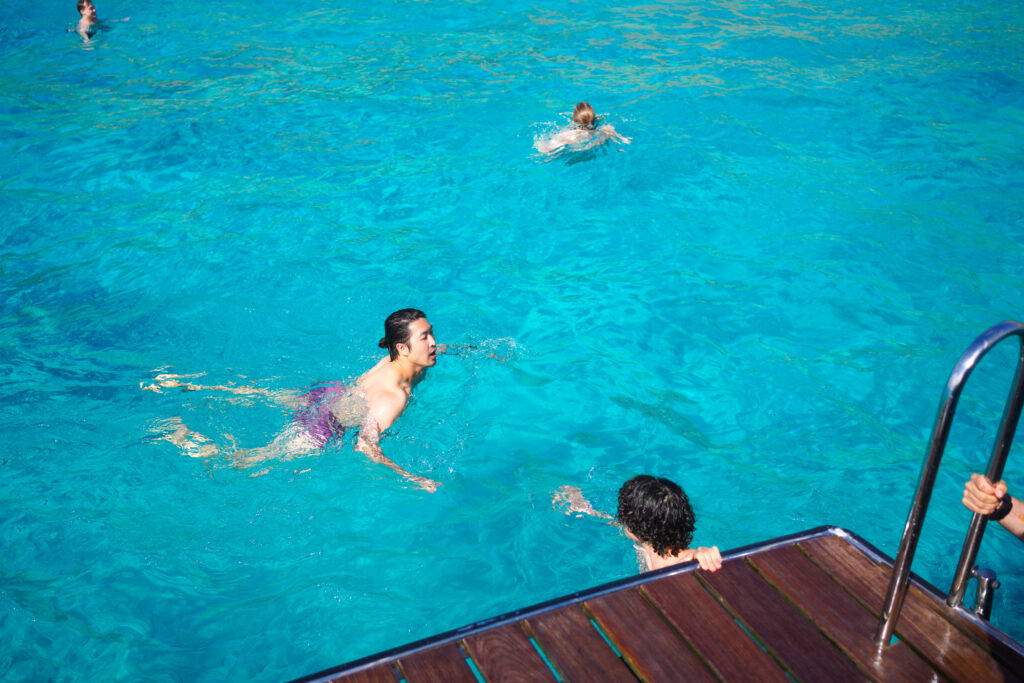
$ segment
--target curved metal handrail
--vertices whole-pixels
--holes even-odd
[[[993,481],[999,481],[1013,439],[1024,401],[1024,324],[1014,321],[1007,321],[992,327],[977,338],[959,359],[948,380],[935,422],[927,456],[915,498],[913,502],[903,534],[875,638],[876,648],[880,651],[890,642],[906,591],[912,561],[960,395],[971,372],[985,354],[1008,336],[1017,336],[1020,343],[1020,350],[1014,379],[1012,383],[988,469],[988,476]],[[970,571],[980,545],[987,519],[977,512],[973,517],[947,603],[955,607],[962,599]]]

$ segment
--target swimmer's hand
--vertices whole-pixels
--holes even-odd
[[[984,515],[990,514],[996,509],[1007,492],[1007,486],[1004,480],[994,484],[984,475],[973,473],[965,485],[962,500],[963,505],[973,512]]]
[[[593,508],[592,504],[586,500],[580,488],[567,485],[561,487],[555,492],[552,500],[553,506],[556,510],[561,509],[565,514],[580,513],[606,519],[612,519],[611,515]]]
[[[436,349],[438,354],[460,357],[482,351],[486,352],[487,356],[495,359],[501,362],[505,362],[509,358],[511,353],[504,357],[497,355],[494,351],[483,349],[476,345],[470,344],[437,344]]]
[[[472,345],[436,344],[437,353],[447,355],[461,356],[463,352],[468,352],[477,350],[478,347]]]
[[[696,561],[700,569],[711,572],[721,569],[722,565],[722,560],[720,552],[716,545],[711,547],[700,547],[686,551],[691,556],[685,561]]]
[[[613,126],[609,125],[603,125],[599,130],[599,135],[604,138],[611,139],[624,144],[631,144],[631,138],[624,137],[616,132]]]
[[[441,485],[440,483],[425,477],[417,475],[411,475],[408,479],[430,493],[436,492],[436,489]]]

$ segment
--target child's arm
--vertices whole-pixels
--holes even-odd
[[[589,501],[587,501],[578,487],[565,485],[561,487],[555,492],[552,502],[555,508],[564,508],[566,514],[577,512],[609,520],[615,519],[606,512],[596,510]]]

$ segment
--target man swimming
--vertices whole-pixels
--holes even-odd
[[[576,104],[573,112],[571,126],[560,131],[547,140],[538,140],[535,144],[535,148],[543,154],[552,155],[564,149],[570,149],[574,151],[580,151],[592,148],[602,144],[608,140],[613,140],[626,144],[630,144],[632,139],[624,137],[616,132],[613,126],[607,124],[597,127],[597,116],[592,106],[584,101]]]
[[[410,308],[394,312],[385,320],[385,334],[378,346],[388,349],[388,356],[381,359],[349,387],[335,381],[301,394],[294,392],[274,392],[256,387],[206,386],[180,381],[185,375],[157,375],[157,383],[140,388],[158,392],[165,388],[181,388],[186,391],[217,390],[242,395],[263,395],[295,408],[292,422],[268,445],[260,448],[234,451],[230,453],[237,465],[255,464],[273,458],[287,459],[317,450],[344,434],[345,428],[358,427],[359,431],[355,449],[432,493],[441,484],[430,479],[410,473],[385,456],[380,445],[381,436],[406,409],[414,386],[424,378],[426,369],[436,364],[437,353],[448,347],[436,344],[432,327],[422,311]],[[178,421],[173,432],[166,437],[193,457],[207,457],[219,452],[211,440],[189,429]]]
[[[383,454],[379,443],[381,433],[392,425],[407,407],[413,386],[421,380],[426,369],[435,365],[438,349],[432,327],[422,312],[415,309],[403,309],[390,315],[385,322],[385,336],[378,344],[389,351],[389,358],[383,358],[356,381],[356,392],[361,393],[366,406],[366,411],[361,423],[356,448],[375,461],[385,465],[431,492],[440,484],[434,481],[408,473]]]

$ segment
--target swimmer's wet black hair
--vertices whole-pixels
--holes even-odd
[[[398,356],[397,344],[407,344],[411,335],[409,325],[416,320],[426,318],[425,314],[417,309],[407,308],[396,311],[389,315],[385,322],[385,335],[379,342],[378,347],[388,349],[391,360],[395,360]]]
[[[687,548],[692,540],[695,524],[695,517],[687,496],[679,486],[670,480],[646,475],[639,475],[626,482],[619,490],[617,518],[621,524],[642,542],[649,543],[660,556],[673,555]]]

